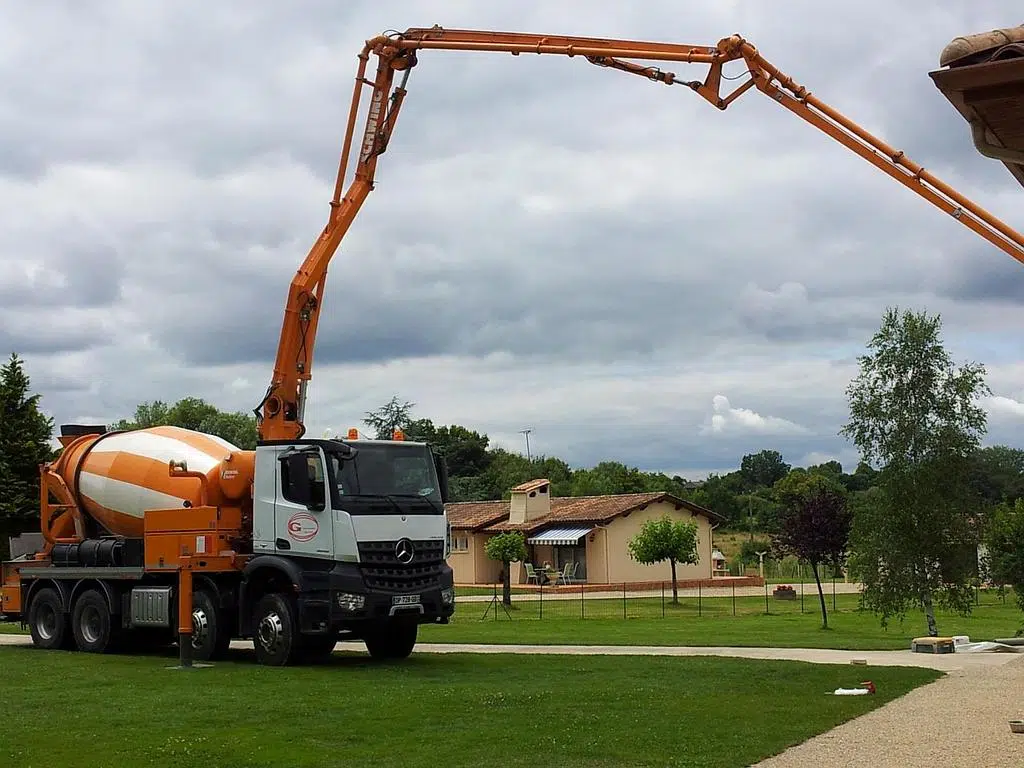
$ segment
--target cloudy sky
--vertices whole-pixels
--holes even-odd
[[[1017,445],[1024,420],[1024,272],[1021,265],[755,90],[721,113],[692,93],[562,57],[422,52],[390,147],[378,165],[377,186],[331,265],[306,422],[312,435],[346,428],[393,395],[415,402],[417,415],[487,431],[496,445],[524,451],[521,429],[531,428],[531,448],[587,467],[605,458],[693,477],[736,468],[743,453],[776,447],[795,465],[838,457],[851,470],[857,455],[837,433],[846,417],[845,388],[887,305],[941,312],[953,356],[987,363],[991,389],[989,442]],[[107,422],[131,414],[138,402],[196,395],[229,410],[254,408],[269,382],[288,282],[326,221],[360,46],[381,31],[434,25],[707,44],[740,32],[785,72],[1000,217],[1019,226],[1022,191],[1003,166],[974,152],[966,125],[927,77],[944,45],[957,35],[1020,23],[1000,1],[817,3],[696,2],[581,0],[506,3],[301,0],[236,3],[1,0],[5,22],[0,32],[5,87],[0,92],[0,352],[21,354],[45,408],[59,422]],[[704,77],[704,66],[664,66],[687,79]]]

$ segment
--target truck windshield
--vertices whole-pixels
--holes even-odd
[[[400,509],[410,500],[423,499],[440,512],[443,508],[432,456],[427,446],[422,445],[368,442],[356,444],[357,454],[353,459],[344,459],[336,455],[331,455],[332,466],[338,497],[382,497],[397,502]]]

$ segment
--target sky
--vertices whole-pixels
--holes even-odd
[[[587,467],[605,459],[694,479],[736,468],[743,455],[771,447],[796,466],[836,459],[852,472],[857,449],[837,434],[848,417],[847,386],[887,306],[942,314],[944,339],[956,362],[983,361],[988,372],[989,443],[1024,447],[1024,362],[1018,334],[1024,325],[1024,266],[754,89],[721,112],[693,93],[565,57],[421,51],[391,143],[378,163],[377,184],[330,265],[306,417],[308,434],[342,433],[393,396],[415,404],[413,415],[486,432],[494,445],[525,453],[524,428],[533,451]],[[927,77],[953,37],[1020,23],[1001,1],[824,4],[802,0],[776,5],[718,0],[626,4],[604,0],[513,3],[315,0],[217,5],[194,0],[1,2],[0,57],[6,76],[0,99],[0,353],[21,355],[44,410],[60,423],[111,423],[147,401],[199,396],[225,410],[252,410],[270,382],[288,283],[327,221],[359,51],[365,40],[387,30],[433,26],[624,38],[705,45],[737,32],[814,93],[1012,225],[1024,193],[1003,166],[976,153],[966,125]],[[704,65],[660,65],[685,79],[703,79]]]

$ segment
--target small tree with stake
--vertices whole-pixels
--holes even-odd
[[[697,526],[695,522],[684,520],[673,520],[670,516],[666,515],[659,519],[646,521],[637,535],[628,544],[630,556],[636,561],[647,565],[667,560],[671,563],[672,585],[672,603],[678,606],[678,596],[676,563],[695,564],[700,560],[697,550]]]
[[[847,546],[853,513],[848,506],[845,488],[830,477],[797,470],[790,473],[775,484],[775,493],[782,507],[779,532],[774,536],[773,544],[781,553],[794,555],[809,562],[818,590],[823,628],[828,629],[826,605],[819,570],[819,566],[830,565],[837,568],[842,562]]]
[[[511,606],[510,562],[520,562],[525,560],[527,556],[524,534],[520,532],[507,532],[496,535],[488,540],[485,546],[485,552],[489,558],[503,563],[503,605]]]

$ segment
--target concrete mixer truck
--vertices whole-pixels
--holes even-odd
[[[445,464],[430,446],[402,439],[363,441],[350,432],[345,440],[305,439],[304,412],[328,264],[374,185],[377,160],[387,149],[419,51],[435,50],[564,56],[663,86],[682,86],[723,111],[752,88],[823,132],[1017,260],[1024,262],[1024,236],[846,117],[766,60],[750,42],[734,34],[712,46],[443,28],[436,26],[380,35],[367,41],[360,54],[338,173],[327,224],[291,281],[271,383],[255,411],[260,441],[254,451],[243,451],[212,436],[165,427],[111,434],[101,427],[67,426],[61,429],[62,456],[41,468],[40,518],[45,544],[41,551],[2,564],[0,615],[26,624],[40,647],[104,651],[125,638],[176,635],[183,664],[222,655],[232,638],[252,638],[260,663],[279,665],[328,653],[340,637],[361,638],[375,658],[400,658],[411,652],[421,623],[447,621],[454,611],[452,572],[448,566],[447,487]],[[685,80],[659,66],[665,62],[708,66],[704,80]],[[364,88],[370,91],[362,136],[354,134]],[[723,65],[737,62],[741,74],[726,78]],[[354,154],[353,180],[345,187],[348,164]],[[376,57],[376,74],[366,74],[371,55]],[[736,86],[729,94],[720,91],[724,81]]]
[[[0,600],[5,618],[25,622],[37,647],[99,652],[178,637],[183,664],[222,657],[233,638],[252,638],[259,663],[277,665],[314,660],[331,652],[339,638],[362,639],[374,658],[401,658],[411,653],[421,622],[447,622],[454,609],[453,573],[446,563],[448,540],[443,504],[448,495],[445,462],[425,444],[403,440],[358,440],[353,429],[347,440],[263,440],[254,451],[242,450],[217,437],[170,426],[115,433],[100,427],[65,425],[61,429],[62,454],[42,470],[41,527],[46,545],[41,552],[4,563]]]

